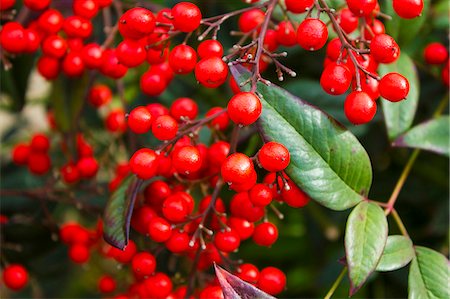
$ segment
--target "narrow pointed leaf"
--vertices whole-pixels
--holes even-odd
[[[344,210],[353,206],[362,201],[369,191],[372,179],[372,170],[369,158],[365,150],[354,135],[326,113],[289,93],[285,90],[272,84],[269,87],[259,82],[257,91],[263,106],[262,114],[258,122],[259,127],[263,134],[265,139],[280,142],[288,148],[291,156],[291,162],[285,171],[293,181],[313,199],[332,210]],[[249,76],[248,71],[238,66],[232,66],[231,71],[238,83],[244,82]]]
[[[396,72],[401,74],[408,79],[410,88],[409,93],[406,99],[399,102],[392,102],[383,99],[382,106],[389,139],[393,140],[408,130],[412,125],[417,108],[419,96],[419,82],[416,68],[412,60],[406,53],[402,53],[395,63],[380,65],[379,69],[380,77],[391,72]]]
[[[127,176],[122,182],[109,199],[105,208],[103,220],[104,224],[104,238],[110,245],[123,250],[128,243],[131,217],[136,197],[142,182],[134,176]]]
[[[425,122],[414,127],[399,137],[393,142],[393,146],[404,147],[417,148],[430,151],[448,156],[450,155],[450,116],[440,116],[442,117]]]
[[[350,295],[354,294],[363,284],[369,276],[375,269],[382,255],[386,243],[388,232],[388,224],[383,210],[377,204],[366,202],[362,202],[356,206],[350,214],[347,221],[345,236],[345,241],[346,257],[348,265],[351,285]]]
[[[225,299],[251,299],[255,298],[262,299],[274,299],[276,298],[266,293],[252,285],[244,281],[238,277],[230,273],[219,266],[215,265],[215,272],[221,287]]]
[[[392,235],[388,236],[385,248],[382,256],[377,266],[376,271],[393,271],[401,268],[408,264],[412,259],[415,255],[412,242],[409,238],[399,235]]]
[[[448,283],[449,285],[449,264],[447,258],[443,255],[429,248],[419,246],[415,246],[416,257],[412,261],[409,274],[408,283],[408,298],[413,299],[450,298]]]

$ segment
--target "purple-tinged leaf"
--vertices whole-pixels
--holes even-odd
[[[262,299],[274,299],[276,298],[268,294],[257,288],[251,284],[246,282],[215,264],[215,272],[221,286],[223,294],[225,299],[251,299],[255,298]]]
[[[142,180],[138,179],[134,176],[127,176],[121,183],[115,191],[111,195],[105,208],[103,220],[104,226],[104,233],[103,235],[106,242],[115,247],[122,250],[128,245],[129,235],[130,223],[136,197],[142,183]]]

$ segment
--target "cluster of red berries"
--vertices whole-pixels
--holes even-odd
[[[449,57],[448,48],[442,44],[438,42],[429,43],[425,48],[423,53],[424,59],[427,64],[432,65],[442,66],[441,75],[442,82],[447,86],[450,86],[449,74],[449,70],[450,62]]]
[[[51,161],[50,157],[48,153],[50,148],[50,142],[47,136],[43,134],[38,133],[33,136],[29,144],[24,143],[20,143],[15,146],[12,151],[12,159],[15,164],[20,165],[27,165],[30,172],[36,175],[41,175],[45,174],[50,170],[51,166]]]

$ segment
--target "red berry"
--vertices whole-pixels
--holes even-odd
[[[77,77],[81,76],[84,72],[85,68],[84,63],[82,59],[81,54],[77,52],[69,52],[64,58],[62,64],[62,71],[69,77]]]
[[[15,0],[0,0],[0,11],[5,11],[11,9],[15,4]]]
[[[86,263],[89,259],[90,255],[89,249],[86,245],[82,244],[75,244],[70,246],[69,251],[69,257],[73,262],[78,264],[82,264]]]
[[[43,134],[35,134],[32,139],[30,144],[32,152],[46,152],[49,150],[50,146],[50,142],[47,136]]]
[[[379,85],[379,91],[381,96],[386,99],[392,102],[397,102],[405,99],[409,92],[409,82],[405,77],[400,74],[396,73],[388,73],[380,80]]]
[[[277,31],[272,29],[268,29],[264,38],[264,48],[268,50],[269,51],[273,52],[278,48],[279,44],[277,40]],[[230,84],[233,92],[236,93],[240,92],[240,89],[232,76]]]
[[[243,218],[234,217],[230,217],[227,222],[228,226],[232,229],[238,233],[240,240],[245,240],[251,237],[254,231],[254,224],[251,222]]]
[[[51,162],[50,158],[47,153],[33,152],[32,151],[28,158],[28,168],[30,172],[36,175],[42,175],[48,172],[51,166]]]
[[[116,52],[119,63],[123,64],[125,66],[130,68],[135,67],[141,64],[146,60],[147,54],[144,47],[142,46],[140,42],[130,39],[126,39],[119,44],[116,49]]]
[[[246,126],[251,124],[255,122],[259,117],[262,111],[262,107],[260,99],[254,94],[250,92],[242,92],[233,96],[230,100],[228,104],[228,114],[232,121],[239,125]]]
[[[198,81],[204,86],[210,88],[216,88],[223,84],[226,80],[228,75],[228,66],[220,57],[212,56],[205,58],[201,59],[195,66],[195,76]]]
[[[171,10],[171,14],[173,18],[172,22],[175,29],[184,32],[191,32],[198,28],[200,24],[202,17],[201,11],[195,4],[188,2],[182,2],[175,5]]]
[[[434,42],[427,45],[423,53],[426,63],[431,64],[443,64],[447,61],[448,57],[448,51],[446,47],[442,44],[438,42]]]
[[[304,206],[308,204],[309,200],[310,200],[307,194],[302,191],[297,185],[290,180],[287,180],[287,186],[282,185],[281,187],[280,185],[281,191],[281,197],[283,201],[291,207],[296,208],[304,207]]]
[[[370,76],[366,77],[362,76],[361,81],[361,87],[362,91],[366,92],[374,101],[379,98],[380,95],[378,85],[379,87],[379,81],[374,78]],[[352,85],[354,89],[356,88],[356,84],[355,80],[352,84]]]
[[[148,233],[151,239],[156,242],[165,242],[171,237],[172,233],[172,229],[170,223],[168,222],[163,218],[159,217],[154,217],[150,222],[148,228]]]
[[[148,293],[148,298],[165,298],[169,295],[172,290],[172,283],[170,279],[166,274],[158,272],[155,275],[150,277],[144,281],[144,284]]]
[[[344,8],[339,12],[338,16],[338,20],[337,18],[338,23],[341,27],[347,34],[351,33],[357,29],[358,25],[359,18],[348,8]]]
[[[314,4],[314,1],[312,0],[285,0],[286,9],[291,12],[297,14],[302,13],[310,9],[311,9]]]
[[[297,41],[300,46],[304,49],[310,51],[314,51],[322,48],[325,44],[328,38],[328,30],[326,24],[320,20],[316,19],[308,18],[303,21],[299,26],[297,30]]]
[[[82,178],[91,178],[95,176],[97,174],[99,167],[98,163],[95,158],[91,157],[84,157],[79,160],[77,164],[77,168]]]
[[[93,26],[91,22],[79,16],[70,16],[64,20],[63,27],[64,32],[66,33],[68,37],[79,38],[85,39],[86,38],[90,36],[93,30]]]
[[[113,292],[116,288],[116,281],[111,276],[107,275],[103,275],[99,280],[98,283],[98,288],[101,293],[105,293],[104,294]]]
[[[185,97],[183,97],[175,100],[172,104],[170,108],[170,112],[171,116],[175,118],[178,122],[182,122],[188,120],[193,120],[197,117],[198,113],[198,107],[197,103],[193,100],[189,98]]]
[[[171,188],[166,182],[159,180],[156,181],[154,181],[147,186],[144,191],[145,201],[147,203],[153,206],[158,207],[162,204],[163,200],[172,194]],[[159,156],[158,159],[159,165],[161,162],[161,156]]]
[[[249,32],[259,27],[264,21],[265,17],[265,13],[260,9],[252,9],[241,14],[238,21],[239,30],[245,33]]]
[[[140,7],[136,7],[127,11],[120,17],[119,24],[119,31],[124,38],[133,39],[137,40],[142,38],[152,33],[155,26],[155,19],[153,13],[149,10],[145,8]]]
[[[175,137],[178,131],[178,124],[174,118],[168,115],[163,115],[156,118],[152,125],[152,132],[155,137],[159,140],[169,140]]]
[[[20,143],[22,144],[18,144],[13,148],[12,153],[12,159],[15,164],[20,165],[26,165],[28,161],[28,158],[30,154],[30,146]]]
[[[257,287],[267,293],[271,295],[276,295],[282,292],[286,285],[286,277],[284,273],[280,270],[274,267],[267,267],[262,269],[260,273],[258,282]]]
[[[187,74],[194,70],[197,60],[197,56],[195,50],[191,47],[187,45],[182,44],[174,47],[169,55],[168,61],[170,66],[175,73],[180,74]]]
[[[38,24],[39,28],[47,33],[52,34],[57,34],[62,28],[64,22],[64,18],[62,14],[58,10],[54,9],[48,9],[43,13],[42,13],[38,19]]]
[[[49,56],[56,58],[62,58],[65,54],[67,50],[68,46],[66,40],[59,36],[55,35],[52,35],[48,37],[43,41],[42,48],[43,54]]]
[[[197,51],[198,55],[201,59],[204,58],[213,56],[216,57],[222,57],[223,55],[223,47],[221,43],[219,41],[215,40],[206,40],[202,42],[201,42],[197,48]]]
[[[241,192],[234,195],[230,203],[230,210],[232,215],[236,217],[240,217],[245,219],[251,222],[255,222],[261,219],[264,215],[264,208],[260,207],[254,206],[249,199],[248,192]]]
[[[100,67],[101,66],[103,61],[102,62],[103,51],[99,45],[95,43],[91,43],[84,46],[81,51],[81,56],[86,67],[91,69],[95,69]]]
[[[144,205],[134,210],[136,211],[133,212],[133,216],[131,220],[131,224],[132,228],[136,230],[138,232],[144,235],[147,233],[148,227],[149,224],[152,219],[158,216],[154,209],[148,206]]]
[[[90,19],[94,17],[98,12],[98,6],[96,1],[94,0],[74,0],[73,3],[73,11],[75,15],[82,17],[86,19]]]
[[[256,184],[250,189],[249,194],[249,198],[250,200],[255,206],[264,207],[268,205],[272,202],[272,190],[267,186],[263,184]]]
[[[368,16],[372,13],[375,8],[377,4],[377,0],[346,0],[347,4],[349,8],[356,16],[360,17],[364,16]]]
[[[395,12],[402,18],[406,19],[410,19],[415,18],[421,15],[424,7],[424,3],[423,0],[393,0],[392,4]]]
[[[141,179],[147,180],[155,176],[157,172],[158,166],[157,156],[155,152],[150,149],[144,148],[139,150],[134,153],[130,160],[130,165],[131,171]]]
[[[116,79],[122,78],[127,73],[128,69],[127,67],[120,63],[117,57],[117,54],[115,50],[105,50],[103,53],[102,58],[102,62],[99,69],[102,74],[111,78]]]
[[[217,232],[214,237],[214,243],[218,250],[225,252],[232,252],[238,249],[240,244],[240,241],[239,234],[233,230],[224,230]]]
[[[100,107],[110,102],[112,98],[112,93],[109,87],[105,85],[101,84],[97,84],[92,87],[89,91],[88,95],[88,99],[89,103],[93,105],[95,107]]]
[[[213,128],[217,130],[224,130],[228,127],[229,123],[229,117],[227,113],[223,113],[223,108],[219,107],[213,107],[207,112],[205,116],[210,117],[214,115],[220,114],[213,119],[208,125],[208,126]]]
[[[253,240],[257,245],[269,247],[273,244],[274,244],[278,237],[278,231],[277,227],[273,224],[269,222],[263,222],[255,227],[255,230],[253,236]]]
[[[202,158],[199,151],[197,147],[188,145],[188,146],[179,147],[174,150],[172,154],[172,164],[178,173],[183,174],[188,174],[197,171],[201,168],[202,164]]]
[[[124,264],[129,263],[133,260],[132,259],[137,252],[137,247],[135,243],[131,240],[130,239],[124,250],[121,250],[116,248],[112,248],[113,253],[112,254],[115,260],[119,262]]]
[[[11,289],[15,291],[18,291],[25,287],[25,286],[28,282],[28,273],[26,269],[21,265],[17,264],[11,264],[7,266],[6,266],[3,271],[3,280],[6,286]]]
[[[328,65],[324,70],[322,74],[320,79],[320,83],[325,92],[332,95],[338,95],[342,94],[346,92],[350,86],[352,79],[352,75],[349,69],[343,64],[338,64],[333,62]]]
[[[125,117],[125,112],[120,108],[119,108],[110,112],[107,116],[106,121],[105,119],[106,127],[107,129],[112,132],[122,133],[126,131],[127,125]]]
[[[186,251],[189,247],[190,238],[188,234],[185,232],[183,232],[175,230],[176,231],[173,231],[169,239],[165,242],[165,246],[166,246],[168,250],[174,253],[180,253]]]
[[[151,114],[149,110],[144,106],[139,106],[135,108],[129,113],[128,120],[128,126],[130,130],[137,134],[143,134],[149,132],[151,129],[153,119]]]
[[[244,154],[240,153],[235,153],[227,157],[227,158],[221,167],[221,174],[225,182],[232,183],[243,183],[249,179],[255,171],[254,168],[253,163],[249,157]]]
[[[202,290],[199,296],[200,299],[224,299],[224,297],[222,289],[220,286],[207,286],[206,288]]]
[[[380,21],[376,19],[374,19],[372,24],[369,26],[370,30],[367,29],[367,26],[364,30],[364,38],[367,40],[371,40],[374,36],[385,33],[385,29],[384,24]]]
[[[37,68],[39,72],[44,78],[48,80],[52,80],[56,78],[58,76],[60,69],[60,64],[58,59],[56,58],[51,57],[47,56],[41,56],[38,61],[37,64]]]
[[[25,35],[26,43],[26,47],[24,51],[26,53],[32,53],[36,52],[39,48],[40,47],[41,39],[38,33],[38,32],[33,29],[27,29],[24,31]]]
[[[155,96],[159,95],[164,92],[167,87],[168,83],[167,79],[164,76],[164,75],[153,67],[151,69],[146,72],[141,76],[140,83],[140,87],[143,93],[150,96]]]
[[[260,274],[258,269],[255,265],[248,263],[247,263],[240,265],[237,269],[237,276],[243,280],[250,283],[255,284],[258,282]]]
[[[399,57],[400,53],[400,48],[392,37],[386,34],[380,34],[373,37],[371,41],[370,48],[370,52],[373,57],[377,62],[382,63],[391,63],[395,61]]]
[[[283,145],[279,143],[275,142],[266,142],[262,147],[258,154],[258,160],[263,168],[270,172],[275,172],[283,170],[289,165],[290,159],[290,155],[288,149]]]
[[[134,273],[137,277],[144,277],[153,274],[156,268],[156,261],[155,257],[151,254],[146,252],[142,252],[135,254],[132,260],[131,265],[132,269]]]
[[[147,50],[146,57],[147,62],[151,65],[159,64],[164,62],[167,60],[169,52],[169,50],[166,46],[166,48],[162,49],[151,48]]]
[[[284,46],[291,47],[297,44],[297,37],[296,32],[291,22],[287,21],[283,21],[279,23],[276,31],[276,35],[277,43]]]
[[[168,197],[168,198],[164,200],[162,208],[162,212],[165,218],[172,222],[181,222],[185,220],[188,214],[188,208],[185,201],[181,196],[177,195],[173,195]]]
[[[219,141],[215,143],[214,143],[209,147],[207,155],[208,163],[212,166],[209,166],[215,168],[219,169],[222,164],[225,160],[229,153],[230,149],[230,144],[227,142],[223,141]]]
[[[376,103],[373,101],[367,93],[360,91],[354,91],[349,94],[346,98],[344,105],[344,111],[349,121],[356,125],[363,124],[368,122],[372,120],[376,113],[377,109]]]
[[[61,174],[62,178],[65,183],[70,184],[77,182],[80,178],[80,174],[78,169],[75,164],[71,163],[68,163],[61,168]]]
[[[22,25],[16,22],[9,22],[3,25],[2,29],[0,33],[0,43],[3,48],[4,49],[9,52],[15,54],[21,53],[25,51],[27,46],[27,40],[25,35],[25,31],[22,26]]]

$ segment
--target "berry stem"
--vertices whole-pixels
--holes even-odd
[[[391,214],[397,225],[399,229],[403,236],[410,238],[408,233],[398,213],[395,209],[392,209]]]
[[[325,299],[330,299],[341,282],[347,271],[347,267],[344,267],[335,281],[332,286],[327,293],[324,298]]]

